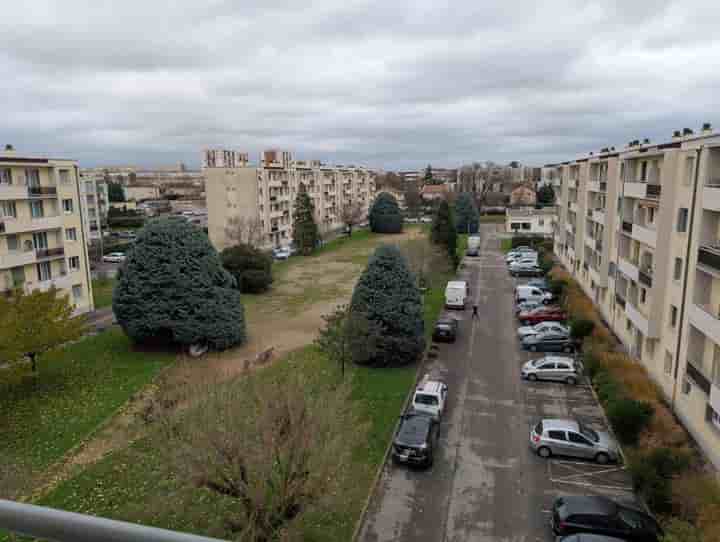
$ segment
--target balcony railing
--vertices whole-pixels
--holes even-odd
[[[647,269],[643,270],[638,270],[638,281],[648,287],[652,287],[652,275],[650,270]]]
[[[695,364],[688,360],[686,370],[686,375],[704,392],[709,395],[711,387],[711,383],[709,379],[697,368]]]
[[[49,186],[28,186],[28,196],[32,198],[37,197],[53,196],[57,195],[57,188]]]
[[[720,272],[720,247],[705,245],[699,248],[698,257],[698,263],[711,268],[716,271]]]
[[[45,249],[36,249],[36,257],[40,259],[44,259],[64,256],[64,247],[55,247],[57,248]]]
[[[628,233],[632,233],[632,223],[627,221],[623,221],[622,224],[622,229],[623,231]]]
[[[626,301],[624,297],[620,294],[616,292],[615,295],[616,304],[621,306],[621,307],[625,308],[626,304]]]
[[[600,184],[600,191],[602,192],[606,192],[607,190],[607,182],[600,181],[602,182],[598,183]]]
[[[5,223],[2,221],[0,221],[0,233],[5,233]]]
[[[648,184],[646,189],[647,197],[656,199],[660,197],[661,193],[661,185],[657,184]]]

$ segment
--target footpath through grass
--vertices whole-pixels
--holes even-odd
[[[231,536],[222,520],[223,512],[237,505],[234,500],[203,489],[196,488],[181,474],[168,475],[160,450],[148,439],[109,455],[74,478],[62,483],[38,504],[142,523],[150,525],[223,538]],[[298,520],[303,532],[303,540],[322,542],[348,541],[351,537],[390,439],[405,399],[414,382],[417,364],[406,367],[378,369],[360,367],[348,367],[348,376],[352,377],[355,406],[370,426],[367,441],[353,451],[353,459],[342,481],[342,489],[328,505],[309,511]],[[308,346],[292,353],[261,372],[262,377],[271,376],[278,371],[303,371],[333,381],[339,378],[339,368],[330,363],[314,346]],[[443,306],[445,285],[455,274],[448,270],[431,273],[424,301],[426,331],[429,338],[434,323]],[[458,253],[464,252],[466,240],[458,240]]]
[[[120,330],[114,329],[45,354],[39,358],[37,375],[32,375],[28,367],[22,366],[9,369],[0,369],[0,455],[5,468],[15,468],[29,477],[39,475],[74,446],[84,440],[95,428],[109,417],[135,393],[149,383],[162,367],[174,360],[173,354],[137,352],[132,349],[130,342]]]

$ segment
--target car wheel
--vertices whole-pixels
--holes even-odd
[[[530,375],[529,373],[528,377],[527,377],[529,381],[533,381],[534,382],[538,380],[537,375],[532,373]]]
[[[535,345],[531,345],[529,348],[529,350],[533,352],[537,352],[537,346]]]
[[[599,464],[603,465],[608,463],[609,461],[609,456],[605,453],[600,452],[602,453],[598,453],[595,457],[595,461]]]
[[[564,352],[567,353],[571,353],[573,349],[572,348],[571,346],[565,346],[563,349]]]
[[[529,320],[523,320],[522,323],[524,326],[528,326],[532,324],[531,323]]]
[[[569,376],[571,377],[567,377],[566,382],[569,385],[575,385],[577,382],[575,377]]]
[[[545,446],[541,446],[537,451],[537,454],[541,457],[546,459],[551,457],[552,454],[551,449]]]
[[[431,450],[429,453],[429,456],[425,466],[428,468],[432,467],[432,466],[434,462],[434,455]]]

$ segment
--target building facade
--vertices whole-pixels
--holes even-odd
[[[688,129],[659,144],[635,140],[618,152],[610,148],[572,161],[546,166],[545,172],[559,195],[558,218],[554,233],[555,253],[595,303],[602,315],[633,357],[643,363],[674,411],[716,466],[720,465],[720,135],[715,135],[707,124],[698,136]]]
[[[0,292],[21,288],[29,291],[37,289],[46,290],[54,287],[68,295],[78,313],[94,310],[87,246],[89,231],[83,209],[78,163],[72,160],[52,159],[23,155],[13,151],[0,152]]]
[[[228,229],[242,224],[248,226],[256,224],[261,233],[261,245],[265,248],[288,246],[292,241],[293,207],[301,184],[305,187],[314,205],[316,222],[322,235],[342,229],[345,225],[342,219],[343,208],[352,204],[361,206],[363,216],[366,216],[375,193],[375,173],[365,168],[352,166],[328,166],[316,160],[294,160],[289,151],[269,150],[263,152],[258,167],[245,163],[239,167],[207,167],[204,171],[206,182],[206,195],[208,214],[208,232],[212,243],[219,250],[229,246]]]
[[[557,218],[555,207],[537,209],[533,207],[506,209],[506,232],[511,233],[549,236],[553,235],[555,223]]]
[[[108,208],[107,193],[107,188],[106,184],[102,178],[94,175],[83,175],[81,171],[80,180],[80,199],[82,203],[81,208],[88,233],[87,238],[88,245],[102,240],[103,225],[107,225],[107,212]]]
[[[532,187],[520,184],[511,191],[510,198],[510,206],[526,206],[535,205],[537,200],[536,191]]]

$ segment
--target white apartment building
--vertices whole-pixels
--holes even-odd
[[[557,216],[555,207],[537,208],[530,206],[531,207],[511,208],[506,209],[506,232],[510,233],[552,236]]]
[[[17,288],[46,290],[54,287],[67,294],[79,313],[94,310],[87,250],[88,228],[82,209],[80,180],[77,161],[36,157],[7,150],[0,153],[0,293]]]
[[[632,355],[645,365],[674,411],[716,466],[720,467],[720,137],[706,124],[698,135],[687,129],[675,132],[670,140],[658,144],[637,140],[620,150],[609,149],[575,160],[546,166],[547,174],[559,194],[558,215],[554,236],[556,254],[593,300],[607,322]]]
[[[219,251],[228,246],[227,229],[229,224],[238,219],[258,222],[262,232],[262,241],[265,248],[290,245],[292,239],[293,207],[301,182],[305,187],[314,205],[316,222],[322,235],[343,228],[342,211],[346,205],[359,204],[366,215],[373,198],[375,190],[375,173],[365,168],[352,166],[328,166],[317,160],[294,160],[289,151],[269,150],[263,152],[258,166],[251,165],[245,160],[236,163],[235,167],[206,167],[204,171],[206,182],[206,195],[208,214],[208,230],[211,242]],[[208,154],[214,152],[216,156],[222,151],[204,150],[203,164],[213,163]],[[248,157],[243,152],[235,156]]]
[[[87,225],[87,242],[89,245],[102,240],[103,223],[106,222],[108,205],[107,190],[107,186],[102,177],[95,175],[86,175],[81,172],[80,177],[80,193],[81,207],[84,220]]]

